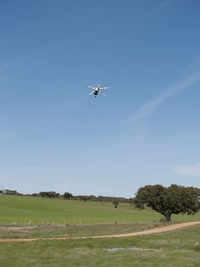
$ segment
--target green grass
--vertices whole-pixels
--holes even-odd
[[[116,223],[149,222],[159,221],[162,217],[160,214],[153,211],[151,209],[139,210],[134,209],[130,204],[125,203],[121,203],[117,209],[114,208],[112,203],[106,202],[95,202],[89,201],[87,202],[71,200],[70,201],[59,199],[33,198],[32,197],[0,196],[0,224],[25,224],[29,223],[36,224],[54,224],[85,224],[108,223],[118,222]],[[200,212],[195,215],[180,215],[172,216],[172,220],[179,221],[183,221],[200,220]]]
[[[1,267],[30,266],[83,266],[129,266],[152,267],[156,266],[163,267],[177,267],[184,266],[191,267],[200,266],[200,226],[196,226],[188,229],[153,235],[135,237],[123,238],[100,239],[96,240],[89,239],[85,240],[68,240],[38,241],[27,243],[0,243],[0,259]],[[122,248],[133,247],[145,248],[150,250],[138,251],[126,250],[110,252],[106,250],[113,247],[124,247]]]
[[[177,231],[154,235],[136,237],[122,238],[74,240],[68,240],[36,241],[28,243],[0,243],[0,267],[35,266],[125,266],[132,266],[151,267],[155,266],[164,267],[171,266],[175,267],[184,266],[191,267],[196,266],[200,266],[200,227],[196,226],[191,228]],[[136,210],[128,204],[120,204],[116,210],[111,203],[71,201],[56,199],[33,198],[29,197],[0,196],[0,225],[17,223],[17,226],[0,227],[0,238],[41,237],[66,236],[79,236],[102,235],[118,233],[133,232],[153,227],[159,225],[158,221],[163,217],[150,209],[140,210]],[[200,220],[200,212],[193,216],[181,215],[173,216],[172,219],[176,221],[185,221]],[[135,251],[131,250],[111,251],[106,250],[113,247],[135,247],[151,249],[154,250]],[[24,226],[18,224],[26,224],[31,221],[32,224]],[[64,221],[67,224],[82,224],[80,225],[64,225]],[[52,224],[54,221],[55,225],[47,225],[47,223]]]
[[[52,237],[62,237],[83,236],[106,235],[116,234],[121,233],[127,233],[140,231],[156,227],[161,225],[161,223],[142,223],[120,224],[103,224],[81,225],[70,225],[66,226],[62,225],[35,225],[13,226],[0,226],[0,238],[19,238]]]

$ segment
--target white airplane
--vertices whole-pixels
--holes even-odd
[[[93,87],[92,86],[88,86],[88,89],[92,90],[90,94],[88,95],[92,95],[92,93],[95,97],[99,94],[103,94],[105,96],[104,92],[102,92],[108,88],[109,87],[102,87],[101,85],[97,85]]]

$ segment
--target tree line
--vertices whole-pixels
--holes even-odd
[[[130,198],[117,197],[105,196],[85,195],[74,195],[69,192],[65,192],[64,194],[60,194],[52,191],[49,192],[41,192],[37,194],[32,194],[32,196],[42,197],[53,198],[59,198],[69,200],[80,200],[85,202],[88,201],[108,202],[112,202],[117,201],[121,203],[132,203],[134,199]]]
[[[22,194],[18,192],[15,190],[9,190],[7,189],[3,191],[1,190],[0,189],[0,194],[12,195],[25,196],[40,197],[49,198],[53,198],[51,199],[57,198],[69,200],[80,200],[85,202],[88,201],[108,202],[113,202],[117,201],[121,203],[132,203],[133,199],[131,198],[116,197],[106,196],[85,195],[73,195],[72,193],[68,192],[66,192],[63,194],[58,193],[54,191],[43,191],[38,193],[28,194]]]

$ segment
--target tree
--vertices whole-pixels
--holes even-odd
[[[72,199],[73,197],[73,195],[71,193],[67,192],[64,193],[64,198],[68,200]]]
[[[175,184],[173,184],[167,188],[160,185],[148,185],[139,189],[134,200],[134,204],[136,208],[144,208],[146,205],[156,211],[160,213],[165,217],[166,221],[171,221],[171,214],[177,214],[181,213],[194,214],[200,209],[200,192],[198,188],[190,187],[179,186]]]
[[[12,190],[6,189],[5,192],[5,194],[10,195],[18,195],[18,192],[16,190]]]
[[[114,207],[117,208],[119,204],[119,201],[115,200],[113,202]]]
[[[86,202],[88,199],[89,201],[89,197],[87,196],[82,196],[81,199],[82,200]]]
[[[40,192],[39,195],[41,197],[54,198],[59,197],[59,193],[57,193],[53,191],[48,191],[50,192]]]

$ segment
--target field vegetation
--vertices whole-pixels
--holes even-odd
[[[2,267],[13,266],[100,266],[157,266],[161,267],[170,266],[176,267],[183,266],[199,266],[200,258],[200,227],[196,226],[189,229],[184,229],[166,233],[134,237],[101,239],[69,240],[42,240],[25,243],[24,242],[14,243],[8,242],[0,243],[0,262]],[[19,238],[85,236],[102,235],[135,232],[155,227],[164,224],[159,220],[163,217],[158,213],[149,208],[142,210],[135,209],[130,203],[120,203],[116,209],[112,202],[106,202],[70,200],[56,198],[52,199],[48,198],[0,195],[0,238]],[[184,221],[200,220],[200,214],[199,212],[194,215],[182,215],[180,214],[172,216],[172,223]],[[111,248],[120,248],[120,250],[108,250]]]
[[[188,229],[184,229],[171,232],[153,235],[124,238],[99,239],[95,240],[90,239],[82,240],[62,240],[40,241],[36,241],[28,243],[0,243],[0,261],[2,267],[13,266],[70,266],[134,266],[149,267],[153,266],[166,267],[170,266],[177,267],[183,266],[192,267],[199,266],[200,258],[200,243],[199,239],[200,233],[200,226],[196,226]],[[129,249],[109,251],[110,248],[129,248]],[[134,250],[129,250],[131,248]]]
[[[163,216],[149,208],[142,210],[135,209],[130,203],[120,203],[117,210],[111,202],[103,202],[89,201],[85,202],[76,200],[53,199],[36,197],[13,196],[0,195],[0,225],[18,224],[16,225],[23,224],[97,224],[122,223],[145,222],[158,222]],[[194,215],[172,215],[172,221],[183,221],[200,220],[200,214],[199,212]]]
[[[65,225],[61,224],[49,225],[45,224],[41,225],[18,225],[0,226],[0,238],[23,238],[58,237],[70,237],[77,236],[79,237],[84,236],[107,235],[136,232],[153,228],[164,224],[157,222],[153,223],[138,223],[116,224],[102,224],[80,225]]]

